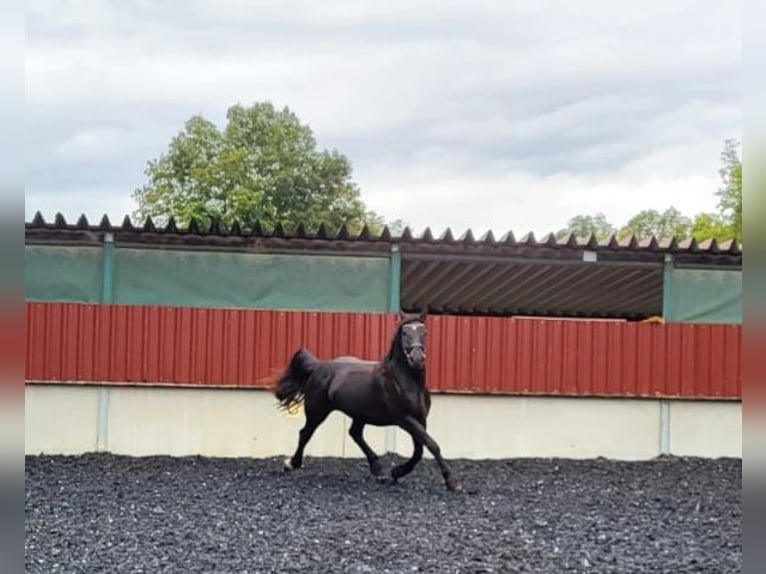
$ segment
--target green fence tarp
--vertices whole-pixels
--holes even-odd
[[[389,307],[390,261],[386,258],[310,255],[257,254],[116,248],[114,265],[114,303],[119,304],[140,304],[174,306],[283,309],[362,312],[387,312]]]
[[[674,268],[672,274],[670,316],[665,319],[678,322],[742,324],[742,270],[719,270]]]
[[[50,301],[96,303],[101,301],[103,282],[103,268],[102,249],[97,247],[79,247],[26,245],[25,250],[25,299],[31,301]]]

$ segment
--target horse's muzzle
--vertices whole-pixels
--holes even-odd
[[[407,358],[411,365],[416,368],[422,368],[425,364],[426,359],[426,355],[425,350],[421,347],[414,347],[407,352]]]

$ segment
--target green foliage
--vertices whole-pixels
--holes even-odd
[[[723,185],[717,192],[719,199],[718,207],[724,220],[730,229],[730,235],[736,237],[737,241],[742,241],[742,161],[737,151],[738,143],[733,140],[726,140],[724,149],[721,155],[722,166],[719,170]]]
[[[561,240],[573,235],[577,237],[589,237],[594,234],[598,240],[609,238],[616,231],[613,225],[607,221],[606,216],[600,212],[593,215],[578,215],[568,220],[566,228],[560,230],[555,234],[557,239]]]
[[[698,242],[701,241],[714,238],[719,242],[728,240],[735,236],[731,226],[721,215],[712,213],[700,213],[695,217],[691,231],[691,236],[695,238]]]
[[[301,223],[316,228],[321,222],[335,229],[345,223],[353,233],[366,224],[377,230],[383,225],[382,218],[365,208],[357,186],[351,180],[351,164],[347,158],[335,150],[317,150],[312,132],[288,109],[277,110],[269,103],[257,103],[249,107],[234,105],[227,112],[227,124],[221,131],[211,122],[199,116],[189,119],[180,133],[172,139],[166,152],[156,159],[149,161],[145,173],[149,181],[133,193],[139,207],[135,215],[142,219],[149,216],[160,222],[174,216],[181,225],[186,225],[193,218],[205,226],[215,219],[228,226],[237,221],[247,227],[257,220],[269,228],[279,224],[290,229]]]
[[[690,235],[692,224],[690,219],[682,215],[680,211],[673,207],[671,207],[661,213],[656,210],[643,210],[630,219],[618,232],[618,238],[626,238],[634,236],[639,240],[649,239],[655,237],[660,239],[674,237],[678,240],[687,239]]]

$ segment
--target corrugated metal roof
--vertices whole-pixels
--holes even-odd
[[[732,239],[719,243],[715,239],[698,242],[692,240],[677,241],[673,238],[653,238],[639,242],[635,237],[619,239],[615,236],[600,240],[595,237],[577,237],[572,235],[559,240],[551,232],[538,240],[533,233],[527,233],[517,240],[513,232],[509,232],[496,239],[493,232],[489,231],[476,240],[472,230],[468,230],[456,239],[449,228],[437,238],[428,227],[417,237],[408,226],[399,236],[394,236],[386,225],[379,234],[373,234],[366,225],[358,234],[352,234],[346,225],[330,231],[325,225],[311,231],[302,223],[292,230],[286,230],[279,224],[273,229],[267,230],[257,221],[246,227],[235,222],[228,230],[216,221],[204,229],[193,219],[186,228],[179,227],[172,217],[164,227],[157,227],[150,217],[140,224],[136,224],[126,215],[121,224],[115,227],[105,214],[98,224],[91,224],[83,214],[75,223],[68,223],[60,213],[56,215],[53,222],[46,222],[41,213],[37,212],[32,221],[25,223],[26,232],[62,231],[79,232],[108,232],[129,234],[133,237],[141,236],[159,242],[170,236],[221,238],[244,238],[307,239],[362,242],[395,242],[403,244],[506,247],[538,247],[568,249],[590,249],[595,250],[722,254],[740,255],[742,246]]]

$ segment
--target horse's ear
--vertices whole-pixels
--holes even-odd
[[[408,322],[415,320],[424,320],[425,314],[424,312],[406,312],[400,310],[398,314],[398,319],[400,323]]]
[[[421,322],[425,322],[427,313],[427,311],[423,310],[415,312],[406,312],[399,310],[398,317],[399,323],[402,323],[416,320]]]

